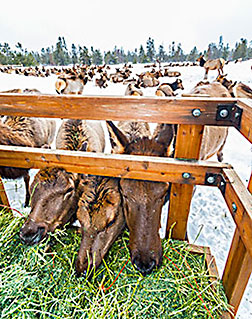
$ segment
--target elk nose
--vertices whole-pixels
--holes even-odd
[[[34,231],[24,229],[26,228],[21,229],[19,236],[23,244],[32,245],[38,244],[44,237],[45,235],[45,227],[39,227]]]
[[[138,271],[140,271],[143,276],[147,276],[145,275],[150,274],[156,265],[156,261],[153,259],[151,259],[147,262],[142,261],[141,258],[139,258],[138,256],[134,258],[132,262],[135,267],[136,267]]]

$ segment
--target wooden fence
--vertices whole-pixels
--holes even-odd
[[[252,195],[252,177],[247,190],[231,165],[205,161],[198,161],[199,153],[204,125],[227,126],[233,126],[247,139],[252,143],[252,103],[246,99],[239,100],[231,98],[159,98],[133,97],[84,96],[24,95],[0,94],[0,114],[4,115],[97,120],[115,120],[136,121],[179,124],[178,128],[175,151],[175,158],[162,158],[142,156],[118,155],[78,152],[5,146],[0,146],[0,166],[8,166],[30,168],[41,168],[51,166],[60,166],[69,171],[97,175],[136,179],[168,182],[172,182],[167,230],[176,222],[172,235],[176,239],[185,239],[186,228],[194,185],[205,185],[214,186],[219,188],[225,200],[236,225],[236,228],[222,278],[226,294],[231,305],[233,305],[236,314],[252,270]],[[2,202],[8,205],[8,201],[5,192],[0,192]],[[0,188],[4,189],[0,182]]]

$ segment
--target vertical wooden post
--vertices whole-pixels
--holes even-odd
[[[240,236],[238,229],[236,228],[233,238],[228,257],[226,263],[222,278],[225,291],[229,302],[234,308],[234,314],[236,314],[238,310],[240,303],[246,287],[252,271],[252,258],[249,254],[244,245]],[[248,189],[252,194],[252,174],[249,181]]]
[[[1,176],[0,178],[0,204],[4,205],[9,207],[10,206],[9,203],[8,198],[6,194],[3,182]]]
[[[184,240],[185,238],[187,223],[190,207],[193,191],[193,186],[185,184],[172,184],[170,198],[168,219],[167,223],[166,236],[168,236],[170,228],[174,223],[176,223],[172,231],[172,238]],[[178,125],[178,129],[176,141],[175,158],[194,159],[198,159],[199,157],[201,143],[204,126],[200,125]],[[190,177],[185,175],[189,181]]]

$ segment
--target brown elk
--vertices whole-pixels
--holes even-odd
[[[184,90],[183,84],[181,79],[177,79],[175,82],[171,83],[162,83],[157,89],[155,93],[156,96],[174,96],[177,94],[173,93],[178,89]]]
[[[53,232],[56,227],[62,226],[72,219],[76,220],[76,213],[81,225],[82,238],[80,248],[76,263],[76,269],[78,276],[89,268],[98,267],[102,259],[125,225],[117,179],[104,178],[99,176],[84,176],[81,174],[73,174],[66,172],[63,168],[54,167],[42,170],[37,174],[31,187],[33,194],[31,205],[31,212],[28,219],[20,231],[20,237],[22,241],[30,245],[36,244],[44,238],[48,232]],[[105,143],[104,134],[100,123],[96,121],[67,120],[62,123],[56,141],[56,147],[68,150],[78,150],[94,152],[103,152]]]
[[[23,226],[20,232],[20,236],[23,242],[30,244],[36,243],[46,236],[48,231],[53,231],[58,225],[63,225],[75,214],[77,207],[77,202],[83,190],[83,186],[82,175],[78,174],[70,174],[63,169],[58,167],[46,168],[38,172],[31,186],[31,192],[33,195],[31,202],[31,212],[26,222]],[[103,152],[105,143],[104,133],[100,124],[96,122],[97,132],[94,127],[87,126],[86,121],[76,120],[65,120],[62,124],[58,132],[56,140],[56,147],[61,149],[70,150],[79,150],[84,151],[88,150]],[[96,139],[101,140],[93,146],[89,144]]]
[[[216,80],[217,81],[221,83],[225,88],[227,88],[232,97],[245,98],[252,98],[252,89],[247,85],[241,82],[237,83],[237,81],[233,82],[232,80],[228,80],[226,77],[226,75],[219,75]]]
[[[149,87],[154,87],[159,85],[159,81],[155,76],[153,73],[149,72],[143,72],[142,74],[138,75],[137,86],[144,87],[144,88]]]
[[[145,275],[151,272],[155,266],[160,266],[162,255],[161,241],[158,232],[160,224],[160,217],[161,211],[169,185],[166,183],[125,179],[120,179],[120,187],[123,199],[123,206],[127,225],[130,231],[130,243],[131,261],[142,274]],[[133,155],[162,156],[172,156],[172,151],[176,128],[174,125],[164,124],[159,124],[154,132],[152,137],[146,127],[147,123],[118,122],[117,128],[111,121],[107,121],[107,125],[109,130],[112,149],[112,152],[117,153]],[[221,152],[227,136],[227,129],[205,126],[200,153],[200,159],[207,159],[218,152],[218,159],[222,161],[222,154]],[[227,90],[218,83],[214,83],[207,86],[201,85],[192,90],[192,94],[201,93],[202,91],[210,96],[230,96]]]
[[[76,212],[79,199],[83,191],[83,185],[78,174],[72,174],[67,172],[63,169],[58,167],[53,167],[47,168],[41,170],[37,173],[31,186],[31,193],[33,194],[31,200],[31,213],[20,231],[20,238],[22,242],[28,245],[33,245],[38,243],[47,236],[48,232],[54,232],[55,229],[69,222]]]
[[[56,124],[54,120],[20,117],[13,117],[9,116],[5,118],[1,124],[1,135],[0,144],[9,145],[23,146],[34,147],[49,147],[53,140],[55,133],[56,128]],[[5,178],[10,179],[14,179],[23,177],[24,179],[26,191],[25,202],[25,207],[29,205],[30,196],[29,187],[29,170],[21,168],[6,167],[0,166],[0,175]]]
[[[196,61],[199,62],[200,66],[205,68],[205,72],[204,79],[207,79],[209,70],[215,70],[217,69],[219,75],[222,74],[223,74],[223,68],[225,64],[225,60],[222,58],[220,58],[212,60],[208,60],[206,61],[203,56],[202,54]]]
[[[75,75],[68,75],[70,76],[65,75],[63,76],[59,76],[57,80],[56,79],[55,88],[57,93],[60,94],[82,94],[84,87],[86,84],[88,80],[88,77],[82,74],[77,75],[73,74]]]
[[[219,162],[223,160],[223,153],[222,151],[225,144],[228,133],[228,127],[220,127],[208,126],[204,126],[202,144],[200,154],[200,159],[204,160],[209,158],[216,154]],[[216,82],[208,83],[200,82],[185,96],[195,96],[200,95],[198,96],[205,95],[211,97],[231,97],[229,91],[220,83]]]
[[[129,83],[127,87],[125,93],[126,96],[143,96],[143,94],[142,90],[132,83]]]
[[[133,264],[143,275],[150,273],[154,267],[161,265],[162,253],[161,241],[159,236],[160,220],[161,211],[168,188],[168,183],[124,179],[120,179],[120,187],[123,199],[123,207],[127,225],[130,231],[130,235],[129,244],[131,256],[131,260]],[[111,121],[107,121],[111,142],[113,152],[126,154],[154,156],[166,156],[168,147],[172,140],[174,135],[174,130],[172,125],[164,125],[156,135],[150,136],[147,123],[119,122],[117,128]]]
[[[77,217],[81,225],[82,238],[78,255],[76,262],[76,271],[79,276],[81,274],[89,269],[92,271],[99,266],[106,253],[121,232],[125,226],[125,221],[121,201],[121,196],[119,190],[118,180],[111,178],[105,178],[98,176],[89,176],[88,181],[80,199],[77,213]]]

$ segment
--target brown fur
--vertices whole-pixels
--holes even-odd
[[[184,88],[182,84],[182,80],[178,79],[175,82],[171,83],[163,83],[157,88],[156,93],[155,91],[156,96],[174,96],[177,94],[173,93],[178,89],[182,89],[183,90]]]
[[[55,134],[56,128],[56,124],[55,120],[51,120],[40,118],[25,117],[13,116],[9,116],[5,119],[4,123],[12,129],[12,131],[18,134],[26,135],[30,140],[33,140],[33,147],[48,147],[53,141]]]
[[[249,86],[244,84],[245,83],[239,82],[237,85],[237,81],[233,82],[232,80],[228,80],[226,77],[226,75],[219,75],[216,80],[216,81],[220,82],[223,86],[227,88],[232,97],[243,98],[252,98],[252,90]]]
[[[143,96],[143,93],[141,89],[137,88],[134,84],[130,83],[127,87],[125,93],[126,96]]]
[[[201,64],[199,65],[205,68],[205,72],[204,79],[207,79],[208,74],[209,70],[215,70],[217,69],[219,75],[222,74],[223,74],[223,68],[225,64],[225,60],[222,58],[220,58],[212,60],[208,60],[206,61],[203,56],[202,54],[196,61],[197,61]]]
[[[123,206],[127,225],[130,231],[130,241],[129,245],[131,254],[131,261],[142,274],[145,275],[151,272],[155,266],[160,266],[162,255],[161,241],[158,233],[160,226],[160,216],[165,197],[168,187],[168,183],[124,179],[120,179],[120,187],[123,199]],[[138,126],[136,133],[133,125],[132,132],[125,133],[122,127],[116,127],[112,122],[108,121],[107,123],[112,144],[112,148],[119,153],[136,155],[159,156],[166,156],[169,146],[172,141],[174,134],[174,130],[172,125],[164,124],[161,130],[155,136],[151,137],[149,135],[136,138],[132,137],[138,135],[140,130]],[[138,123],[139,127],[144,123]]]
[[[241,83],[238,83],[235,89],[236,89],[236,97],[243,98],[247,98],[252,99],[252,90],[249,86],[244,84],[240,82]]]
[[[71,75],[66,75],[58,77],[57,81],[56,79],[55,88],[57,93],[60,94],[82,94],[84,87],[86,84],[88,80],[87,76],[86,76],[82,74],[77,75],[75,74],[69,74]]]
[[[1,125],[1,144],[8,145],[26,146],[33,147],[48,147],[52,141],[55,133],[56,126],[55,121],[40,119],[21,117],[7,117]],[[5,178],[14,179],[23,177],[25,183],[26,193],[25,206],[28,206],[30,198],[29,185],[29,170],[21,168],[1,167],[0,170],[0,175]]]
[[[65,224],[73,217],[76,212],[79,198],[83,190],[83,185],[80,181],[78,174],[72,174],[65,171],[64,169],[56,167],[41,169],[35,177],[31,187],[31,192],[33,195],[31,201],[31,212],[27,220],[20,231],[20,237],[23,242],[29,245],[33,245],[38,243],[46,236],[48,232],[53,232],[56,228]]]
[[[56,167],[41,170],[36,176],[31,188],[34,193],[31,204],[31,213],[27,221],[21,230],[20,234],[21,240],[30,245],[37,243],[45,237],[48,232],[53,232],[55,228],[63,225],[71,219],[76,219],[75,212],[81,224],[82,238],[81,244],[76,263],[76,269],[78,276],[89,267],[98,267],[102,259],[114,241],[121,232],[125,224],[122,210],[120,194],[118,188],[118,180],[96,176],[84,176],[81,174],[71,174],[60,168]],[[97,151],[102,152],[104,149],[104,133],[99,122],[94,121],[70,120],[66,120],[62,124],[57,137],[57,147],[68,150]]]
[[[205,126],[204,129],[201,148],[200,153],[200,159],[204,160],[209,158],[217,153],[218,161],[222,161],[223,157],[222,150],[226,141],[228,133],[228,127],[223,127]],[[217,82],[213,82],[213,83],[197,86],[191,90],[190,94],[206,94],[212,97],[232,97],[228,91],[222,84]]]
[[[85,149],[85,151],[92,152],[103,152],[105,147],[105,139],[104,132],[101,125],[98,121],[73,120],[64,120],[58,132],[56,140],[56,148],[60,149],[73,150],[77,151],[78,150],[83,150],[83,146]]]
[[[80,248],[76,262],[76,268],[77,274],[81,274],[90,267],[90,269],[97,268],[100,264],[106,253],[123,229],[125,224],[118,185],[118,179],[106,178],[95,176],[90,176],[88,182],[80,200],[77,215],[78,219],[81,223],[82,237]]]

